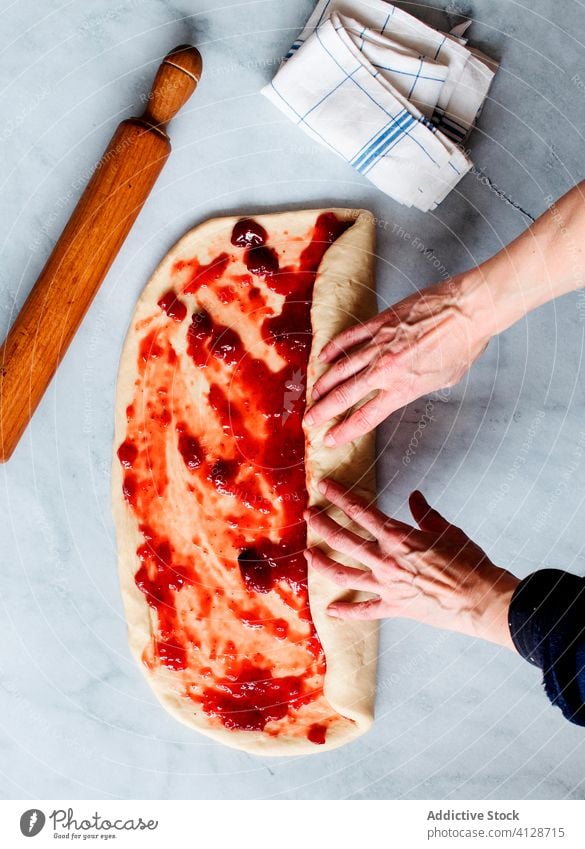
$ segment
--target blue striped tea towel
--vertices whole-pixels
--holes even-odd
[[[384,0],[321,0],[271,83],[262,92],[309,135],[335,152],[387,194],[401,203],[426,211],[434,209],[473,165],[459,145],[471,130],[487,94],[497,65],[478,51],[467,48],[463,35],[469,21],[448,33],[439,32]]]

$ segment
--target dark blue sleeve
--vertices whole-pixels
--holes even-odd
[[[545,690],[552,703],[560,708],[565,718],[579,725],[585,726],[585,579],[563,571],[552,569],[545,569],[533,573],[519,583],[513,595],[509,611],[509,625],[512,638],[519,653],[528,661],[541,668]]]

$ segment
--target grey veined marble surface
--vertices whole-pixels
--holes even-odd
[[[0,469],[0,717],[0,794],[6,798],[584,798],[585,731],[566,723],[542,692],[538,671],[505,650],[401,620],[383,623],[377,720],[372,732],[343,749],[310,758],[263,760],[221,747],[178,724],[159,707],[129,654],[117,580],[109,491],[114,385],[121,344],[138,294],[159,259],[183,231],[215,213],[335,204],[370,208],[380,220],[378,278],[381,305],[490,256],[544,210],[547,196],[558,197],[585,175],[585,9],[573,0],[476,0],[402,5],[434,24],[457,23],[462,13],[474,18],[471,40],[502,63],[471,145],[476,168],[434,214],[414,213],[395,204],[292,125],[259,94],[310,12],[312,0],[259,0],[252,2],[197,0],[69,0],[2,0],[2,61],[0,325],[3,334],[30,288],[79,196],[79,178],[99,157],[119,120],[139,111],[159,58],[175,44],[193,40],[204,54],[205,70],[200,89],[172,125],[173,154],[10,464]],[[423,399],[393,416],[380,430],[380,476],[383,508],[407,519],[406,498],[415,485],[480,543],[496,561],[522,575],[545,564],[583,573],[585,436],[583,354],[585,303],[577,293],[541,309],[494,341],[463,383],[442,400]],[[411,445],[411,463],[401,462]]]

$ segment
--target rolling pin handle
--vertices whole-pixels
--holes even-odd
[[[148,99],[148,105],[141,119],[163,130],[165,126],[177,113],[193,93],[198,84],[202,69],[202,57],[198,50],[190,45],[180,45],[172,50],[163,60],[156,74]]]

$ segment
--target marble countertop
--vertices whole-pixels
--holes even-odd
[[[348,747],[308,759],[261,759],[221,747],[178,724],[160,708],[129,654],[118,584],[109,491],[114,385],[120,349],[136,298],[159,259],[187,228],[215,214],[334,204],[370,208],[379,220],[378,279],[381,305],[491,255],[584,175],[585,49],[576,36],[585,26],[585,12],[576,4],[564,4],[561,18],[555,0],[475,0],[402,5],[433,24],[457,23],[462,12],[475,19],[470,40],[502,63],[471,144],[475,168],[433,215],[401,208],[292,125],[258,94],[308,16],[313,0],[266,0],[214,3],[210,0],[22,0],[0,6],[3,29],[2,67],[0,328],[3,336],[15,309],[22,303],[77,200],[79,176],[98,159],[119,120],[138,112],[160,57],[177,43],[197,43],[206,66],[199,90],[171,126],[174,152],[12,460],[0,470],[1,561],[0,736],[0,794],[5,798],[584,798],[585,732],[563,720],[543,694],[538,671],[505,650],[403,620],[383,623],[376,727]],[[382,507],[407,519],[406,497],[415,486],[482,545],[496,561],[522,576],[544,564],[583,573],[584,378],[581,373],[585,324],[585,299],[581,292],[541,309],[494,341],[466,379],[447,395],[414,403],[385,423],[379,434]]]

